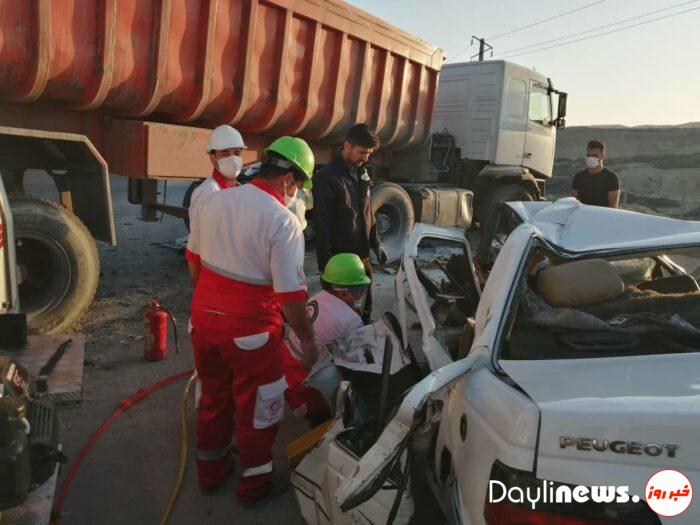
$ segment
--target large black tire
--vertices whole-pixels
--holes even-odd
[[[396,184],[390,183],[381,183],[371,189],[371,200],[382,245],[386,251],[388,258],[387,262],[392,262],[399,259],[403,255],[404,246],[414,226],[414,212],[412,203],[409,196],[405,190]]]
[[[500,230],[498,211],[498,205],[505,202],[526,201],[534,201],[534,190],[528,186],[511,183],[507,183],[493,188],[483,199],[478,211],[481,232],[478,251],[477,252],[477,259],[482,266],[488,266],[489,252],[491,244]]]
[[[67,209],[50,200],[31,196],[14,196],[9,200],[13,216],[17,248],[16,253],[20,279],[19,291],[21,311],[27,314],[28,330],[32,333],[45,334],[66,332],[82,317],[94,298],[99,278],[99,258],[93,238],[83,223]]]

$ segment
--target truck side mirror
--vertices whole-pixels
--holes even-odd
[[[557,117],[555,121],[557,129],[563,129],[565,126],[565,121],[567,109],[567,100],[568,94],[564,92],[559,92]]]

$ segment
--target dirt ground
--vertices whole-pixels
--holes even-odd
[[[94,303],[77,329],[87,335],[83,403],[60,409],[61,439],[70,464],[89,437],[118,407],[120,401],[164,378],[193,367],[192,349],[186,333],[192,287],[189,280],[183,255],[159,244],[186,235],[186,230],[181,220],[166,215],[160,223],[139,221],[140,208],[126,201],[126,179],[116,176],[111,180],[118,245],[114,247],[100,244],[101,280]],[[180,442],[180,403],[185,383],[183,379],[154,393],[128,410],[102,437],[82,465],[64,504],[61,524],[150,524],[158,522],[165,507],[177,472]],[[291,489],[251,510],[242,509],[234,497],[235,475],[214,495],[201,494],[196,482],[193,460],[191,454],[185,481],[171,519],[172,524],[274,523],[283,520],[288,524],[303,523]],[[165,360],[153,363],[143,360],[144,329],[143,306],[149,298],[156,298],[173,313],[177,320],[181,353],[170,352]],[[308,429],[308,424],[288,414],[281,426],[275,449],[276,481],[289,484],[289,467],[284,454],[285,445]],[[379,315],[393,304],[393,276],[379,270],[375,284],[375,310]],[[315,256],[306,257],[307,277],[313,292],[318,289],[319,276]],[[28,177],[27,193],[50,194],[50,187],[43,178]],[[180,204],[187,185],[168,183],[167,203]],[[194,437],[194,419],[190,402],[191,444]],[[419,506],[430,510],[432,504]]]

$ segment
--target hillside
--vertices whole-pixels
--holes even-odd
[[[700,220],[700,123],[690,123],[677,126],[648,126],[632,127],[610,126],[572,127],[561,131],[557,138],[554,177],[548,185],[548,193],[553,196],[568,194],[573,174],[584,168],[585,147],[589,139],[603,140],[607,146],[607,166],[620,176],[623,192],[623,200],[630,204],[643,205],[659,213],[680,218]]]

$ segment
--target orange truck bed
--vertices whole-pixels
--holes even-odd
[[[111,171],[136,178],[193,178],[207,175],[211,167],[203,152],[208,129],[226,122],[240,129],[251,148],[245,161],[258,159],[261,148],[274,137],[287,134],[301,136],[311,142],[320,161],[327,159],[333,145],[354,122],[366,122],[376,128],[388,152],[418,148],[428,139],[443,51],[339,0],[0,0],[0,126],[85,134],[105,158]]]

